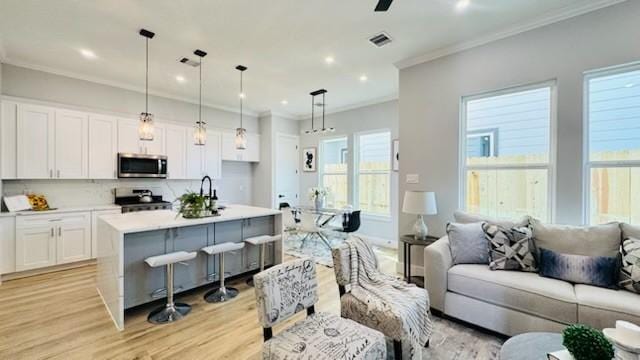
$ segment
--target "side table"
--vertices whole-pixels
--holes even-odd
[[[415,245],[427,247],[426,246],[430,245],[440,238],[433,236],[427,236],[426,240],[418,240],[412,235],[402,235],[400,239],[404,246],[404,276],[405,280],[409,283],[413,283],[420,287],[424,288],[424,276],[411,276],[411,247]]]

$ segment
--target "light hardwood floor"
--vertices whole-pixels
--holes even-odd
[[[242,281],[231,282],[240,290],[240,295],[230,303],[210,304],[201,299],[206,289],[200,289],[185,296],[179,296],[178,301],[190,303],[193,307],[192,312],[182,321],[167,325],[152,325],[146,321],[147,314],[156,304],[139,308],[127,313],[124,332],[116,330],[95,288],[96,265],[88,266],[4,282],[0,287],[0,359],[259,359],[262,342],[262,329],[258,323],[253,290]],[[469,359],[494,357],[500,342],[491,337],[440,319],[436,323],[438,336],[432,338],[432,346],[426,358],[437,359]],[[339,314],[339,299],[333,269],[318,265],[319,294],[320,300],[316,310]],[[299,314],[292,319],[276,327],[274,333],[302,318],[305,314]]]

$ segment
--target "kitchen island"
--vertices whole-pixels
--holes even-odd
[[[102,216],[98,220],[97,287],[100,295],[117,328],[123,331],[125,310],[146,303],[166,297],[166,270],[162,268],[151,268],[143,261],[148,257],[178,251],[196,251],[199,255],[187,264],[175,264],[174,287],[176,294],[191,289],[218,281],[217,264],[218,256],[208,256],[199,250],[205,246],[229,242],[241,242],[250,237],[261,235],[282,235],[282,221],[281,212],[271,209],[239,205],[229,205],[220,216],[195,219],[186,219],[171,210],[146,211]],[[258,249],[252,245],[235,253],[231,252],[225,255],[225,270],[227,277],[239,275],[259,269]],[[265,264],[269,265],[282,263],[283,251],[282,240],[269,244],[265,253]]]

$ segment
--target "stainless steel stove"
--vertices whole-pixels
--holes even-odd
[[[149,188],[141,188],[137,189],[133,188],[115,188],[115,204],[120,205],[123,213],[154,210],[172,210],[172,203],[163,199],[159,189]]]

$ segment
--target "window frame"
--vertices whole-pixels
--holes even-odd
[[[357,207],[361,212],[362,217],[379,221],[388,222],[392,222],[392,215],[393,211],[392,206],[393,202],[391,198],[392,190],[392,163],[393,141],[391,128],[380,128],[379,129],[369,130],[354,133],[354,145],[353,158],[354,162],[353,171],[353,182],[352,186],[353,192],[353,203],[358,205]],[[361,137],[366,135],[379,134],[382,133],[389,133],[390,148],[389,157],[389,168],[388,172],[378,171],[368,172],[365,174],[384,174],[388,173],[389,177],[389,187],[388,191],[389,205],[389,213],[386,215],[367,212],[359,208],[359,202],[360,188],[359,184],[360,176],[360,147]]]
[[[349,137],[346,135],[336,135],[334,136],[324,137],[319,140],[318,145],[319,152],[318,161],[318,165],[319,163],[317,174],[318,174],[318,178],[317,182],[319,187],[325,187],[324,182],[324,175],[344,175],[346,179],[347,193],[346,201],[349,203],[351,202],[350,195],[351,189],[351,185],[352,185],[349,181],[349,173],[351,165],[349,150]],[[325,143],[332,141],[338,141],[341,140],[345,140],[347,144],[347,158],[346,160],[347,168],[346,172],[342,173],[334,172],[325,172],[324,168],[325,160]]]
[[[467,172],[471,170],[547,170],[547,190],[549,222],[555,222],[556,210],[556,202],[557,128],[557,81],[554,79],[545,81],[499,89],[466,96],[461,96],[459,104],[459,127],[458,166],[459,174],[458,178],[459,182],[458,187],[458,208],[466,210],[466,196]],[[532,90],[550,88],[549,159],[548,163],[517,164],[507,165],[500,164],[494,165],[467,165],[467,115],[466,117],[467,103],[471,101],[491,97]]]
[[[583,175],[583,192],[582,196],[583,200],[582,223],[591,225],[590,210],[591,212],[591,170],[599,168],[629,168],[640,167],[640,160],[590,161],[590,118],[589,114],[590,96],[590,80],[601,77],[619,74],[622,73],[640,70],[640,62],[634,62],[632,63],[619,65],[593,70],[585,71],[583,78]]]

